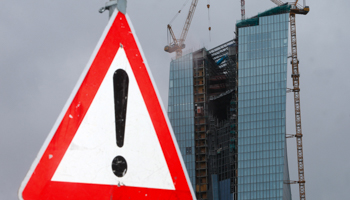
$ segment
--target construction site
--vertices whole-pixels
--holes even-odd
[[[297,1],[290,3],[285,3],[279,0],[270,0],[278,6],[246,19],[245,14],[245,1],[241,0],[241,19],[236,24],[233,39],[212,49],[203,48],[183,54],[186,47],[185,42],[198,1],[193,0],[180,37],[176,38],[171,25],[167,25],[168,32],[171,37],[164,49],[168,53],[176,52],[176,56],[170,64],[168,115],[172,125],[197,199],[219,200],[268,199],[291,200],[291,184],[299,184],[299,200],[305,200],[305,184],[300,105],[299,70],[299,61],[297,55],[296,27],[295,16],[298,14],[307,15],[309,10],[304,1],[302,6]],[[286,119],[287,69],[290,65],[292,69],[293,88],[288,90],[294,93],[295,119],[296,134],[286,133]],[[289,169],[297,166],[288,166],[286,138],[296,138],[297,144],[298,180],[292,181],[289,175]]]

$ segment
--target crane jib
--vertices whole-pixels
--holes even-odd
[[[171,36],[173,41],[168,44],[164,49],[167,52],[171,53],[176,51],[176,58],[178,58],[182,56],[182,49],[185,48],[185,44],[184,43],[186,39],[187,34],[192,21],[193,16],[197,5],[198,4],[198,0],[192,0],[192,1],[183,29],[181,34],[180,39],[176,39],[175,35],[170,25],[170,23],[167,27],[169,32]]]

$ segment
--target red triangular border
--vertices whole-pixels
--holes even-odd
[[[108,32],[71,104],[65,114],[55,133],[23,190],[22,194],[23,200],[54,199],[72,199],[77,200],[82,199],[87,200],[94,199],[99,200],[122,199],[193,199],[190,188],[190,184],[187,180],[172,136],[155,90],[142,56],[127,19],[124,14],[118,12],[112,25]],[[122,186],[100,185],[76,183],[56,182],[50,181],[70,144],[94,98],[116,54],[121,44],[122,44],[134,74],[154,126],[157,135],[174,184],[175,190],[153,189]],[[69,118],[71,114],[75,118]]]

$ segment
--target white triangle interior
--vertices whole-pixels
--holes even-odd
[[[175,190],[174,185],[154,128],[139,88],[129,62],[126,56],[124,49],[120,48],[117,53],[96,95],[79,128],[62,160],[54,174],[52,181],[81,183],[111,185],[122,185],[136,187],[166,189]],[[118,69],[123,69],[127,72],[129,79],[129,86],[124,144],[122,148],[117,147],[116,142],[116,134],[115,127],[113,78],[114,72]],[[123,156],[126,159],[128,167],[127,172],[124,177],[120,178],[114,175],[111,167],[113,159],[119,155]],[[76,117],[72,115],[71,118]]]

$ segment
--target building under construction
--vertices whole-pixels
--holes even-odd
[[[235,174],[237,154],[236,150],[237,142],[237,71],[236,63],[237,55],[237,46],[232,40],[211,50],[201,49],[186,55],[178,59],[172,60],[170,74],[169,102],[168,113],[190,177],[198,199],[219,199],[219,195],[224,199],[233,199],[235,180]]]
[[[236,34],[235,39],[210,50],[204,48],[177,58],[171,61],[170,68],[169,99],[168,114],[172,125],[192,183],[198,199],[223,200],[265,199],[282,200],[291,200],[291,194],[286,143],[286,104],[289,28],[289,20],[295,10],[308,13],[290,4],[282,4],[277,7],[270,9],[251,18],[239,21],[236,25]],[[292,51],[294,46],[292,33]],[[304,161],[298,157],[298,163]],[[293,70],[292,77],[297,77]],[[298,156],[300,155],[300,147],[298,147]],[[299,181],[302,187],[305,182]]]

